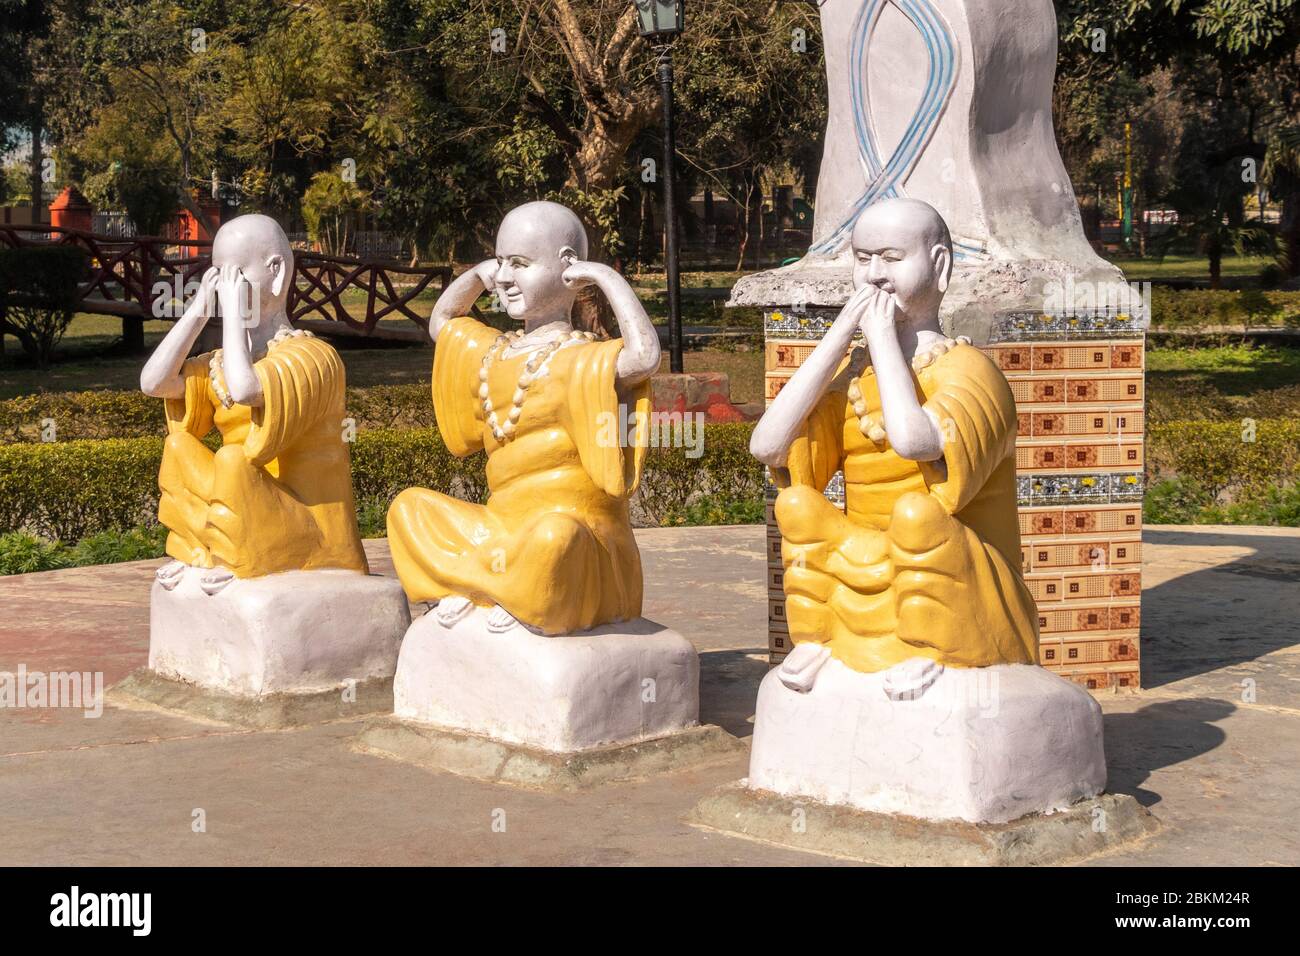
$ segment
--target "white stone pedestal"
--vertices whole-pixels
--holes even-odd
[[[447,628],[430,613],[413,622],[404,639],[394,681],[394,715],[399,719],[490,738],[543,751],[569,753],[645,741],[692,728],[698,725],[699,662],[695,649],[681,634],[644,619],[600,627],[573,635],[540,636],[519,625],[499,634],[487,629],[488,611],[478,607]]]
[[[295,571],[247,579],[236,579],[211,596],[199,588],[200,570],[186,569],[180,582],[171,592],[155,581],[151,597],[150,671],[159,676],[236,697],[258,698],[268,695],[330,693],[352,682],[360,684],[390,678],[395,670],[400,644],[410,619],[407,602],[400,584],[394,579],[342,570]]]
[[[1001,665],[985,668],[942,668],[918,682],[913,661],[879,674],[862,674],[831,658],[816,673],[811,688],[803,692],[786,687],[780,667],[765,676],[759,692],[747,787],[877,813],[935,820],[1004,823],[1033,813],[1056,811],[1101,793],[1106,781],[1101,708],[1086,691],[1035,665]]]

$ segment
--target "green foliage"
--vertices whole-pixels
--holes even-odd
[[[636,503],[655,524],[684,523],[690,507],[699,501],[763,501],[763,468],[749,453],[748,447],[753,425],[748,423],[717,423],[707,425],[704,430],[701,456],[690,458],[686,447],[652,448],[648,451]]]
[[[359,429],[351,452],[354,492],[357,499],[390,501],[404,489],[414,486],[423,487],[476,500],[483,483],[484,456],[480,454],[458,459],[447,450],[435,428],[419,429]]]
[[[311,183],[302,200],[302,211],[310,238],[320,243],[322,250],[330,254],[341,255],[347,252],[358,218],[369,206],[369,195],[352,182],[333,172],[320,172],[313,176]]]
[[[1150,485],[1146,490],[1143,503],[1143,519],[1145,523],[1162,524],[1195,524],[1194,518],[1213,502],[1213,496],[1192,480],[1174,477],[1162,479]]]
[[[1256,498],[1266,493],[1270,487],[1288,485],[1300,478],[1300,422],[1291,420],[1247,419],[1241,422],[1181,421],[1153,424],[1148,428],[1147,471],[1153,481],[1175,477],[1186,483],[1185,493],[1202,495],[1210,501]]]
[[[74,566],[82,566],[140,560],[162,557],[165,553],[167,529],[159,525],[150,525],[121,530],[109,530],[101,531],[84,538],[68,550],[69,561]]]
[[[37,393],[0,401],[0,442],[4,443],[160,436],[165,434],[165,424],[160,401],[137,391],[91,391],[56,393]]]
[[[362,538],[381,538],[386,536],[386,522],[387,512],[390,502],[385,498],[358,498],[357,503],[357,515],[360,534]]]
[[[347,413],[355,419],[359,428],[436,428],[436,421],[431,399],[429,383],[416,384],[386,385],[347,389]]]
[[[683,511],[666,514],[662,523],[666,526],[698,526],[760,524],[765,521],[765,504],[762,498],[734,499],[706,496],[688,504]]]
[[[97,534],[155,527],[158,502],[157,474],[162,452],[161,438],[139,438],[0,445],[0,533],[25,532],[60,541],[79,541]],[[746,519],[762,504],[762,470],[747,452],[752,424],[716,424],[705,427],[702,457],[690,458],[685,447],[650,448],[634,508],[651,516],[653,523],[731,522]],[[352,478],[361,523],[366,534],[382,534],[387,506],[399,492],[415,485],[473,501],[486,500],[485,454],[480,452],[460,460],[449,453],[435,428],[360,429],[351,448]],[[78,554],[134,553],[147,555],[159,538],[129,536],[94,540]]]
[[[41,245],[0,249],[0,328],[17,337],[25,352],[43,368],[47,367],[55,347],[62,337],[74,315],[78,286],[87,271],[86,253],[75,246]]]
[[[118,109],[105,109],[83,134],[76,146],[77,164],[83,168],[79,177],[82,192],[93,205],[100,209],[125,210],[141,235],[160,235],[180,207],[176,185],[181,175],[177,149],[173,141],[163,133],[161,124],[128,100]]]
[[[1156,348],[1147,350],[1147,420],[1152,423],[1196,419],[1239,422],[1246,418],[1265,419],[1300,418],[1300,349],[1227,344],[1217,347],[1175,348]]]
[[[1267,487],[1256,496],[1221,504],[1193,482],[1174,478],[1159,481],[1148,489],[1144,502],[1144,522],[1156,524],[1202,524],[1267,525],[1300,528],[1300,483]]]
[[[159,558],[165,554],[166,529],[156,525],[121,530],[102,531],[83,539],[70,547],[60,542],[21,531],[0,534],[0,575],[21,574],[75,567]]]
[[[1233,329],[1277,326],[1300,327],[1300,292],[1248,290],[1174,289],[1156,285],[1152,289],[1153,324],[1158,328],[1185,329],[1224,327]]]
[[[0,443],[165,436],[165,422],[160,401],[136,391],[93,390],[80,392],[36,393],[0,401]],[[347,392],[347,410],[359,429],[434,428],[436,423],[428,385],[407,384],[350,388]],[[53,434],[46,428],[51,422]]]
[[[75,541],[102,530],[125,529],[151,522],[156,514],[158,496],[157,477],[162,448],[161,438],[139,438],[8,445],[0,446],[0,533],[24,530],[62,541]]]
[[[65,551],[58,542],[53,542],[26,532],[0,533],[0,575],[22,574],[52,570],[69,566],[69,560]]]

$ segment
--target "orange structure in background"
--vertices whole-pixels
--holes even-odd
[[[62,190],[49,207],[50,226],[92,232],[94,208],[86,198],[73,186],[69,185]]]
[[[202,240],[211,241],[220,227],[221,204],[219,200],[196,196],[196,203],[203,218],[197,218],[187,209],[182,209],[178,214],[176,239],[181,240]],[[197,256],[201,254],[200,246],[182,246],[181,255],[187,257]]]

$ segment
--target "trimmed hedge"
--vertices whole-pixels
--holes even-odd
[[[26,444],[0,446],[0,533],[24,530],[62,541],[76,541],[100,531],[119,530],[156,522],[158,495],[157,478],[163,443],[162,438],[134,438]]]
[[[1180,421],[1151,425],[1147,437],[1147,473],[1152,481],[1174,479],[1194,485],[1212,500],[1225,496],[1234,501],[1265,495],[1273,488],[1289,486],[1300,477],[1300,422],[1288,419],[1246,419],[1238,422],[1202,421]]]
[[[0,534],[22,531],[65,542],[79,541],[100,532],[125,530],[155,525],[158,501],[157,475],[162,453],[161,437],[0,445]],[[641,487],[633,502],[633,518],[640,524],[680,523],[694,500],[762,501],[762,468],[747,454],[751,424],[715,424],[706,426],[701,457],[689,458],[684,448],[652,448],[648,454]],[[378,525],[378,517],[397,493],[414,485],[477,501],[486,498],[485,455],[481,453],[460,460],[450,455],[435,428],[359,430],[351,450],[354,492],[368,528]]]
[[[7,443],[148,437],[164,437],[165,429],[162,402],[137,391],[84,391],[25,395],[0,402],[0,442]],[[49,425],[53,428],[53,435],[42,435]]]
[[[165,437],[165,424],[161,401],[137,391],[97,391],[39,393],[0,401],[0,443],[39,442],[50,439],[42,435],[47,420],[53,424],[55,441],[116,438]],[[436,428],[429,385],[422,384],[348,388],[347,409],[359,429]]]
[[[1153,325],[1159,329],[1191,329],[1221,326],[1230,328],[1291,327],[1300,326],[1300,292],[1280,291],[1189,289],[1178,290],[1156,285],[1152,289]]]

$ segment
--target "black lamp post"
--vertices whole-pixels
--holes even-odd
[[[682,336],[680,309],[680,287],[674,181],[675,142],[672,83],[673,75],[670,42],[682,31],[684,24],[684,0],[633,0],[637,15],[640,35],[658,46],[658,78],[661,88],[663,107],[664,143],[663,183],[665,243],[665,261],[669,316],[670,370],[674,373],[683,373]]]

